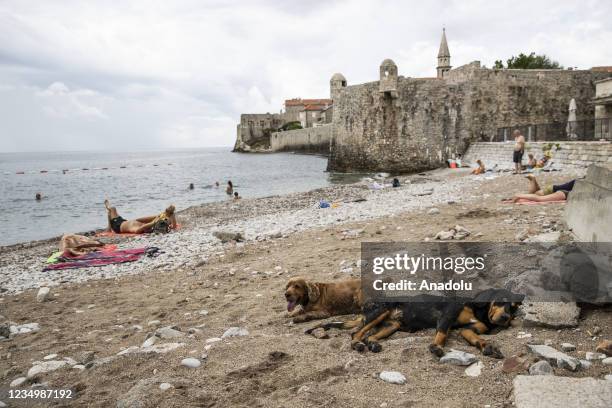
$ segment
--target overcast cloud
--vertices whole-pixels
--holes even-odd
[[[376,80],[379,62],[390,57],[398,64],[400,76],[435,76],[436,59],[442,27],[446,26],[453,67],[478,60],[487,66],[521,52],[545,53],[565,66],[588,67],[612,64],[612,1],[593,1],[396,1],[121,1],[0,1],[0,151],[119,149],[124,150],[218,146],[232,146],[240,113],[279,112],[286,97],[328,97],[330,76],[335,72],[342,72],[350,84]]]

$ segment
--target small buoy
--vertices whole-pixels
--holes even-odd
[[[125,169],[127,167],[125,166],[120,166],[121,169]]]
[[[18,171],[18,172],[15,173],[17,174],[21,174],[22,175],[26,173],[22,171]]]
[[[82,170],[86,171],[90,169],[87,168],[82,168]]]
[[[46,173],[49,171],[45,170],[41,170],[40,173]]]
[[[102,170],[108,170],[108,168],[107,167],[103,167]]]

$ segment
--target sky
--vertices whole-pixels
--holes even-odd
[[[389,57],[397,63],[400,75],[414,77],[434,77],[442,26],[446,29],[453,67],[477,60],[489,67],[498,59],[504,60],[521,52],[543,53],[567,67],[587,68],[612,64],[612,1],[604,0],[562,1],[470,1],[332,1],[246,1],[158,0],[136,1],[55,1],[0,0],[0,152],[83,150],[113,150],[130,151],[234,145],[236,128],[241,113],[279,112],[285,99],[329,97],[329,79],[335,71],[343,73],[350,85],[377,80],[379,63]]]

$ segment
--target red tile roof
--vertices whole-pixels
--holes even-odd
[[[296,106],[317,105],[329,105],[333,102],[332,101],[331,99],[307,99],[293,98],[295,99],[291,99],[285,100],[285,107],[290,106]]]
[[[591,71],[604,72],[612,73],[612,66],[599,66],[597,67],[593,67],[592,66]]]

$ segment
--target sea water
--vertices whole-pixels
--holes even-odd
[[[107,222],[103,201],[107,197],[126,219],[159,213],[173,202],[179,210],[193,205],[229,199],[225,191],[227,180],[234,182],[234,189],[244,198],[261,197],[309,190],[326,186],[346,179],[325,173],[327,159],[319,156],[286,153],[264,154],[247,154],[231,153],[227,147],[206,149],[178,150],[159,152],[65,152],[43,153],[0,153],[0,220],[1,224],[0,245],[4,245],[53,237],[68,232],[83,232],[105,227]],[[36,192],[42,193],[43,200],[35,201]],[[194,184],[193,191],[188,188],[190,183]],[[219,181],[220,187],[213,187]]]

